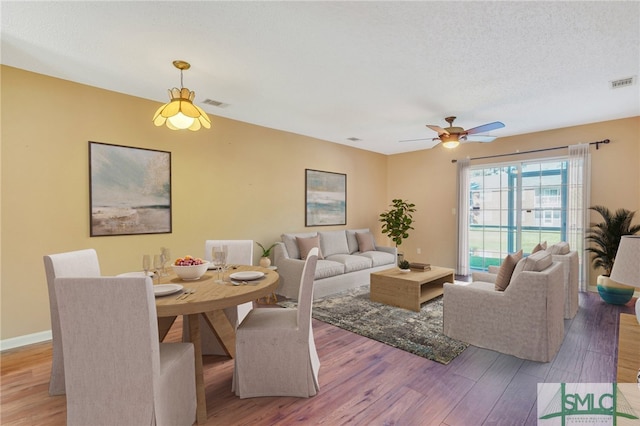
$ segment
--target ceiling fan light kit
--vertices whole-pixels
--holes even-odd
[[[169,90],[170,102],[160,107],[156,112],[152,120],[157,127],[166,124],[169,129],[174,130],[182,130],[187,129],[192,131],[196,131],[203,127],[209,129],[211,126],[211,121],[205,112],[199,107],[193,103],[195,96],[195,92],[183,87],[183,70],[189,70],[190,64],[184,61],[178,60],[174,60],[173,65],[180,70],[181,88],[174,88]]]
[[[443,147],[450,149],[456,148],[459,144],[459,140],[458,135],[454,134],[447,135],[443,134],[439,137],[442,142]]]

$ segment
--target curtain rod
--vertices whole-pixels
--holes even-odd
[[[569,144],[564,146],[560,146],[556,147],[525,151],[512,153],[502,154],[487,156],[470,158],[469,160],[473,160],[493,158],[508,156],[524,154],[540,152],[555,150],[569,148]],[[610,144],[610,139],[605,139],[601,141],[590,142],[589,145],[595,145],[598,150],[600,144]],[[455,164],[458,160],[454,159],[450,161]]]

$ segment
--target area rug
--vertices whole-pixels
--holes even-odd
[[[447,364],[466,349],[467,344],[450,338],[443,334],[443,305],[441,296],[423,304],[420,313],[375,302],[369,301],[369,286],[363,286],[315,300],[313,304],[312,314],[313,318],[414,354],[443,364]],[[278,304],[285,307],[295,307],[295,302],[283,301]]]

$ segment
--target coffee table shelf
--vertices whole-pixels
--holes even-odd
[[[454,269],[433,266],[430,271],[413,271],[406,273],[400,272],[399,268],[394,268],[372,273],[370,281],[370,300],[415,311],[420,311],[420,305],[425,302],[443,294],[443,284],[446,282],[454,283]]]

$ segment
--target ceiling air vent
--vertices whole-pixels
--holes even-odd
[[[207,98],[202,102],[205,104],[215,106],[220,108],[224,108],[228,106],[228,104],[218,101]]]
[[[613,89],[625,87],[633,85],[635,82],[635,77],[633,76],[621,79],[610,81],[610,88]]]

